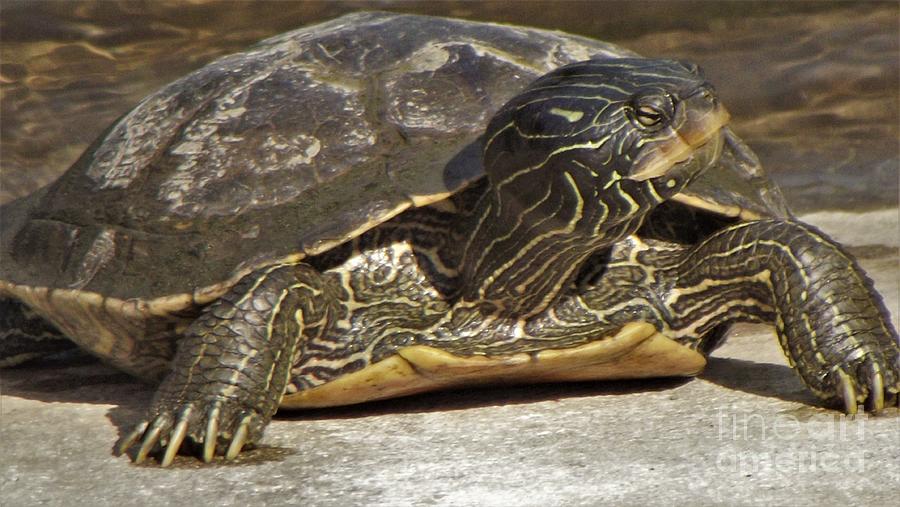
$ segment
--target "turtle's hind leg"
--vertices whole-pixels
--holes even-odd
[[[191,324],[180,341],[171,371],[160,386],[146,419],[119,443],[118,449],[122,454],[140,440],[134,460],[138,464],[158,447],[164,448],[161,465],[169,465],[186,439],[202,447],[202,458],[209,463],[217,452],[232,460],[245,445],[258,441],[277,408],[284,393],[298,349],[305,338],[326,332],[337,298],[331,297],[321,273],[305,264],[280,264],[261,269],[245,277],[228,293],[204,309],[203,313]]]
[[[0,368],[11,367],[33,359],[74,349],[77,346],[48,321],[33,311],[26,305],[14,299],[0,297]]]

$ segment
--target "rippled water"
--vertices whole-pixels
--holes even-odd
[[[28,193],[56,178],[109,123],[155,89],[221,55],[240,50],[262,38],[351,11],[366,9],[392,10],[517,23],[564,30],[615,42],[649,56],[672,56],[700,63],[734,116],[734,128],[755,148],[797,211],[827,208],[862,209],[897,208],[900,166],[900,4],[893,2],[872,3],[730,2],[349,2],[134,2],[101,0],[84,2],[4,1],[0,15],[0,109],[0,203]]]

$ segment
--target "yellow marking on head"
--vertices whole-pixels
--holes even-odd
[[[595,141],[577,144],[566,145],[558,148],[549,154],[537,164],[521,169],[510,175],[503,180],[497,183],[495,190],[499,192],[502,187],[512,182],[518,178],[544,166],[554,157],[562,153],[574,150],[586,149],[595,150],[600,148],[612,138],[612,133],[600,139]]]
[[[572,124],[582,119],[584,115],[584,111],[575,111],[554,107],[548,111],[552,114],[562,117]]]

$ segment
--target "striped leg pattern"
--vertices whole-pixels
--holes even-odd
[[[271,266],[247,275],[227,294],[206,308],[189,327],[180,341],[171,372],[160,385],[146,419],[119,443],[118,450],[123,453],[140,441],[133,461],[140,463],[157,450],[162,450],[161,465],[168,466],[187,439],[208,463],[217,454],[225,454],[226,459],[234,459],[244,446],[258,441],[280,403],[291,374],[291,368],[305,339],[325,332],[334,301],[327,294],[324,280],[319,272],[304,263]]]
[[[783,349],[807,386],[822,399],[843,405],[847,413],[856,413],[858,404],[865,402],[867,410],[878,412],[885,404],[897,401],[900,388],[900,343],[883,304],[869,279],[853,259],[823,233],[806,224],[773,220],[764,220],[735,225],[711,236],[675,262],[659,270],[655,276],[662,285],[663,310],[671,327],[686,335],[700,337],[720,324],[738,321],[773,321]],[[708,349],[703,343],[695,343],[697,349]]]

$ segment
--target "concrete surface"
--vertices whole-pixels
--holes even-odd
[[[139,418],[153,390],[88,358],[46,362],[37,366],[3,371],[0,404],[0,504],[5,505],[273,505],[338,506],[357,505],[522,506],[727,504],[732,505],[890,505],[900,489],[900,414],[896,408],[879,417],[848,418],[819,406],[787,365],[771,331],[762,325],[738,328],[699,379],[533,386],[433,394],[357,407],[278,415],[268,430],[262,446],[234,463],[203,466],[195,459],[179,457],[172,469],[132,465],[127,458],[112,456],[113,442]],[[821,213],[806,217],[852,245],[896,317],[900,287],[897,251],[897,209],[859,215]]]

